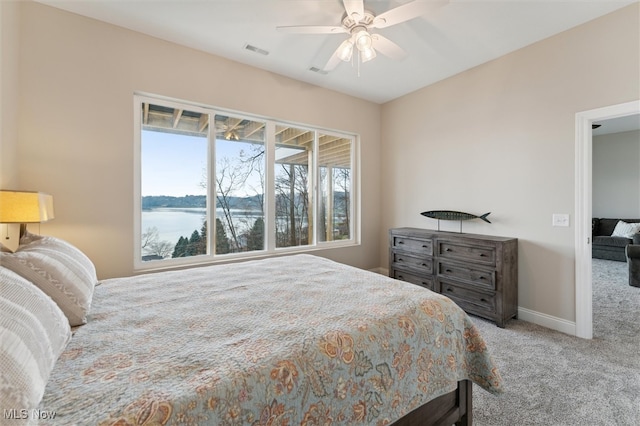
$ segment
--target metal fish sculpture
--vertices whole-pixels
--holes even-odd
[[[492,223],[486,218],[491,212],[486,213],[480,216],[475,215],[468,213],[455,211],[443,210],[436,210],[432,211],[421,212],[421,215],[431,218],[441,220],[464,221],[462,220],[480,219],[488,223]]]

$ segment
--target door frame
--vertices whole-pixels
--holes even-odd
[[[592,289],[591,227],[592,213],[592,152],[593,148],[592,133],[592,122],[632,115],[640,113],[640,100],[623,103],[576,113],[575,178],[575,270],[576,336],[590,340],[593,336]]]

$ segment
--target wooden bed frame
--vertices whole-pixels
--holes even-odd
[[[472,382],[469,380],[458,381],[458,388],[431,401],[411,412],[393,424],[393,426],[449,426],[454,424],[457,426],[472,426]]]

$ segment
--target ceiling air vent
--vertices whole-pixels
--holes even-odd
[[[328,73],[328,72],[319,68],[315,67],[310,67],[309,70],[316,73],[324,75],[327,75]]]
[[[269,54],[269,52],[265,50],[249,44],[245,44],[244,49],[260,54],[265,56]]]

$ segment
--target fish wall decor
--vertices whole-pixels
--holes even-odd
[[[491,212],[486,213],[480,216],[475,215],[468,213],[456,211],[444,210],[434,210],[432,211],[426,211],[421,213],[421,215],[431,218],[441,220],[460,221],[476,219],[480,219],[488,223],[492,223],[486,218]]]

